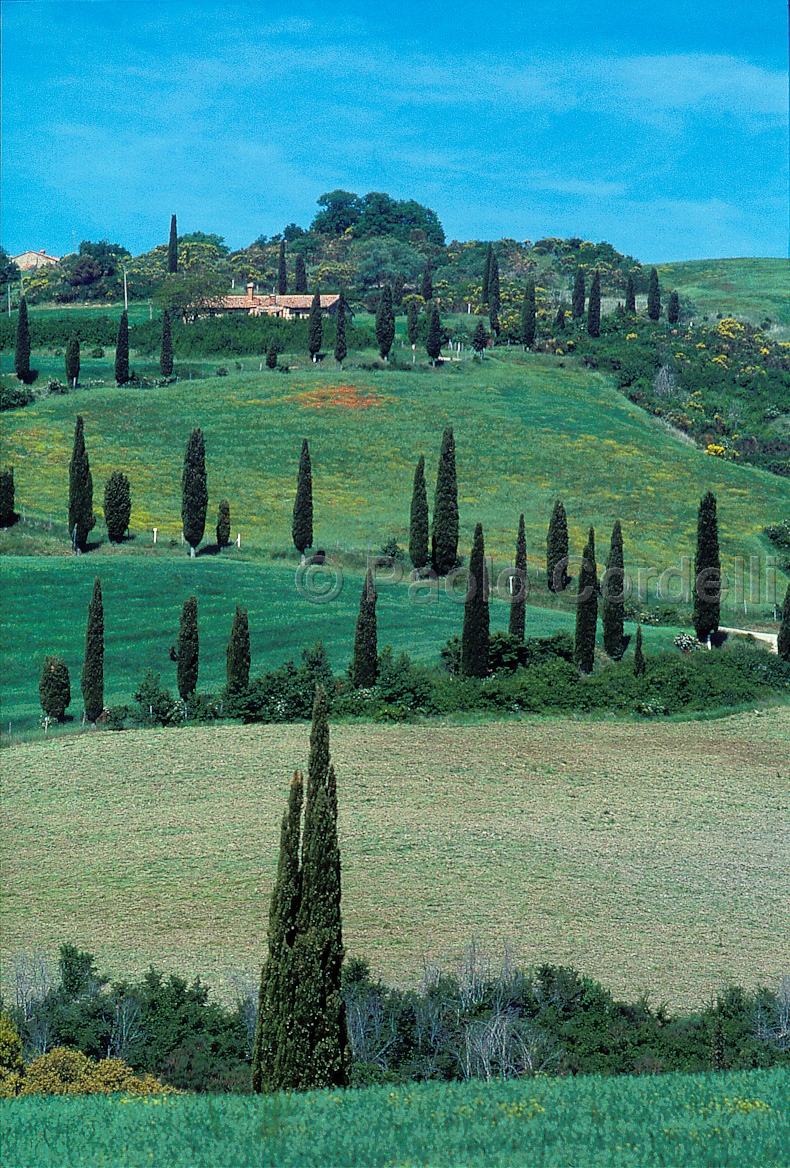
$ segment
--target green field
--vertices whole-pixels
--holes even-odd
[[[699,314],[731,316],[760,324],[767,318],[787,329],[790,324],[790,261],[782,258],[729,258],[712,260],[700,260],[656,265],[661,285],[666,291],[674,288],[692,300]]]
[[[790,1073],[776,1070],[707,1075],[673,1075],[612,1078],[536,1079],[510,1083],[427,1084],[261,1098],[235,1096],[137,1100],[112,1097],[25,1099],[1,1103],[5,1168],[148,1168],[316,1168],[525,1168],[740,1168],[786,1168],[790,1154]]]
[[[349,954],[369,960],[375,973],[401,984],[416,981],[426,960],[452,966],[472,937],[496,951],[506,939],[517,962],[572,964],[630,1001],[643,992],[675,1009],[704,1005],[727,982],[773,985],[790,963],[788,764],[790,757],[790,707],[780,707],[707,722],[641,723],[561,718],[406,725],[342,724],[332,727],[332,754],[338,773],[345,937]],[[290,774],[306,764],[309,728],[304,724],[97,732],[19,745],[3,752],[3,972],[8,978],[13,954],[36,949],[53,955],[65,940],[97,954],[98,966],[115,977],[142,974],[151,964],[189,976],[199,974],[225,994],[231,974],[259,970],[264,951],[269,894],[275,871],[279,828]]]

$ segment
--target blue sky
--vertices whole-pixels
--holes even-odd
[[[537,0],[514,2],[330,0],[273,4],[265,0],[3,0],[3,245],[13,254],[33,246],[59,255],[73,249],[72,240],[110,238],[138,253],[166,240],[170,213],[177,212],[180,231],[216,231],[237,248],[292,221],[308,226],[319,194],[340,187],[361,194],[374,189],[425,203],[437,212],[449,238],[538,238],[546,234],[606,240],[645,261],[788,254],[787,10],[783,0]]]

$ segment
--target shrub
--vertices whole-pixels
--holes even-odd
[[[175,1088],[159,1082],[150,1075],[139,1077],[120,1059],[111,1058],[94,1061],[78,1050],[59,1047],[35,1059],[28,1067],[19,1091],[20,1095],[58,1095],[113,1094],[121,1093],[139,1096],[154,1095],[170,1095],[178,1093]]]
[[[58,656],[46,655],[39,684],[40,702],[46,716],[62,722],[71,699],[70,682],[68,669],[64,660]]]
[[[149,668],[132,696],[138,707],[138,718],[143,725],[170,725],[180,720],[180,711],[169,690],[161,686],[161,675]]]
[[[27,386],[12,382],[4,377],[0,379],[0,411],[4,411],[24,407],[32,403],[35,399],[35,392]]]

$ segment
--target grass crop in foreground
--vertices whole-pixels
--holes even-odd
[[[790,1073],[774,1070],[711,1075],[669,1075],[622,1078],[581,1077],[571,1080],[536,1079],[504,1083],[431,1084],[263,1098],[228,1096],[133,1100],[116,1097],[23,1099],[2,1104],[5,1168],[142,1168],[154,1164],[159,1168],[412,1168],[631,1168],[786,1168],[790,1152]]]

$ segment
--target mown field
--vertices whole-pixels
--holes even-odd
[[[760,324],[768,317],[775,323],[787,328],[790,324],[790,298],[787,293],[790,282],[790,261],[783,258],[728,258],[711,260],[699,260],[657,265],[660,283],[664,289],[675,289],[692,300],[699,314],[732,316]]]
[[[606,1079],[590,1076],[564,1080],[539,1079],[520,1082],[452,1085],[429,1084],[261,1098],[234,1096],[136,1100],[120,1098],[24,1099],[0,1103],[4,1132],[4,1162],[8,1168],[96,1168],[109,1164],[135,1168],[156,1164],[158,1168],[327,1168],[459,1168],[567,1168],[571,1165],[587,1168],[747,1168],[785,1168],[790,1154],[790,1074],[777,1070],[708,1075],[672,1075]]]
[[[426,961],[452,964],[472,937],[496,951],[507,940],[517,961],[570,963],[627,998],[645,992],[678,1008],[704,1004],[730,978],[744,985],[771,984],[790,967],[790,770],[790,711],[785,707],[715,721],[649,725],[561,718],[399,726],[348,724],[332,727],[332,751],[339,779],[345,934],[349,954],[369,960],[374,971],[402,984],[416,981]],[[280,822],[291,771],[307,762],[308,726],[213,727],[89,734],[12,747],[3,754],[3,972],[8,977],[14,952],[55,949],[65,940],[96,953],[99,966],[115,976],[143,973],[150,963],[190,976],[199,974],[224,993],[233,974],[255,976],[264,953],[269,894],[275,870]]]

